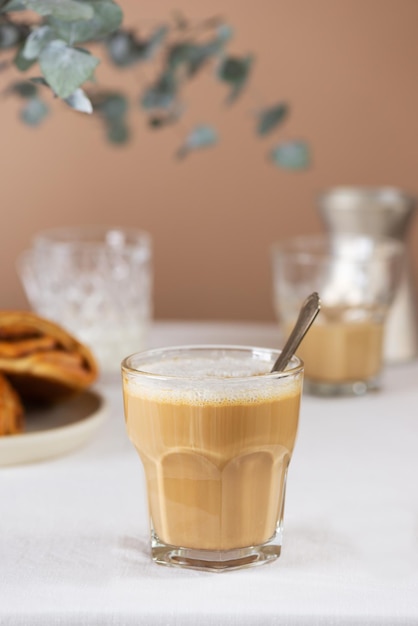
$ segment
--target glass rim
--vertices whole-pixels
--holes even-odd
[[[150,349],[136,352],[124,358],[121,364],[122,373],[138,375],[146,379],[176,381],[205,381],[212,382],[221,381],[234,383],[236,382],[270,380],[280,378],[286,378],[303,372],[304,368],[304,362],[300,357],[293,355],[290,362],[294,363],[293,367],[287,367],[286,370],[279,372],[273,372],[269,371],[264,374],[259,374],[227,378],[220,376],[211,376],[205,380],[205,378],[197,379],[190,376],[182,376],[162,374],[151,372],[134,367],[128,362],[137,357],[145,358],[154,356],[160,356],[166,353],[170,353],[206,351],[213,351],[220,350],[233,352],[267,353],[274,356],[273,364],[280,354],[282,350],[263,347],[245,345],[225,344],[191,344],[189,345],[181,345]]]
[[[128,244],[143,245],[150,249],[152,241],[151,235],[148,231],[134,227],[111,224],[87,224],[83,225],[62,226],[49,228],[36,232],[32,239],[32,245],[36,248],[44,246],[59,248],[73,245],[82,246],[97,246],[108,245],[106,239],[106,235],[113,232],[120,233],[125,236]]]
[[[283,258],[295,260],[299,263],[323,262],[325,263],[331,260],[359,265],[370,265],[370,263],[378,262],[393,257],[400,257],[404,254],[405,248],[404,244],[400,241],[392,237],[384,237],[377,240],[370,236],[361,234],[351,233],[338,234],[331,236],[321,233],[300,235],[280,240],[272,244],[271,251],[274,260],[281,254]],[[360,243],[370,242],[378,253],[375,257],[373,254],[368,257],[356,257],[343,254],[338,251],[334,254],[332,248],[332,241],[337,242],[352,242],[357,241]]]
[[[381,186],[339,185],[321,191],[317,196],[317,203],[324,205],[331,201],[346,201],[336,207],[338,211],[351,211],[353,207],[349,204],[352,200],[381,202],[384,208],[390,208],[398,211],[402,211],[414,205],[416,201],[416,197],[411,193],[395,186],[385,185]],[[368,211],[375,211],[377,206],[373,206]]]

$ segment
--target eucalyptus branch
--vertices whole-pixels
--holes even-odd
[[[253,54],[241,55],[231,54],[228,49],[233,38],[232,28],[219,16],[212,16],[193,24],[179,12],[144,36],[122,25],[123,14],[119,5],[113,0],[0,0],[0,52],[12,50],[14,71],[22,76],[12,81],[8,91],[22,101],[20,116],[23,122],[31,126],[40,126],[50,113],[50,107],[45,97],[48,92],[78,113],[91,114],[103,124],[108,139],[115,144],[127,143],[131,135],[126,118],[130,107],[135,106],[145,115],[150,129],[161,129],[183,121],[186,109],[182,103],[188,82],[197,78],[204,69],[210,69],[218,84],[227,89],[225,104],[233,105],[246,90],[253,71]],[[126,68],[149,66],[154,69],[154,79],[147,84],[143,84],[134,102],[121,91],[98,83],[95,78],[95,69],[103,61],[111,64],[117,72]],[[275,164],[288,169],[303,169],[309,165],[309,150],[304,141],[283,141],[271,148],[268,155]],[[280,101],[256,112],[254,122],[255,132],[259,137],[271,136],[274,131],[279,130],[290,114],[288,103]],[[218,133],[212,125],[205,123],[191,129],[177,151],[177,156],[183,158],[195,150],[214,145],[218,140]],[[25,11],[25,20],[17,19],[17,11]],[[26,19],[27,10],[37,21]],[[90,49],[94,43],[94,55]]]

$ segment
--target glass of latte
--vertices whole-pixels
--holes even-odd
[[[380,387],[383,364],[383,345],[386,317],[396,292],[402,267],[404,247],[400,241],[384,239],[377,242],[370,237],[354,235],[338,235],[334,236],[301,236],[275,244],[272,254],[275,306],[284,336],[289,333],[297,317],[301,303],[307,292],[316,291],[320,294],[322,304],[319,316],[297,352],[305,362],[305,390],[316,395],[360,395]]]
[[[144,468],[150,521],[152,559],[160,564],[217,571],[253,566],[275,560],[281,553],[286,477],[296,438],[303,376],[303,362],[294,356],[284,372],[270,372],[279,352],[263,348],[227,346],[188,346],[154,350],[135,354],[123,360],[122,369],[125,412],[128,435],[138,452]]]

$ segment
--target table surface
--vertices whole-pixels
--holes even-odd
[[[387,367],[382,391],[362,398],[322,399],[303,395],[298,437],[289,472],[282,555],[276,562],[261,567],[217,574],[167,568],[151,563],[148,547],[147,517],[140,462],[126,435],[119,377],[103,381],[98,386],[109,402],[109,416],[91,441],[71,454],[35,464],[0,468],[0,622],[1,626],[97,625],[236,625],[259,624],[343,626],[418,624],[418,362]],[[193,343],[225,343],[268,346],[279,344],[275,324],[257,324],[162,322],[154,324],[149,342],[152,347]]]

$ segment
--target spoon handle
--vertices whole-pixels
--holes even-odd
[[[306,298],[299,313],[296,323],[285,344],[271,371],[272,372],[276,371],[279,372],[284,370],[293,355],[318,314],[321,306],[320,298],[317,292],[314,292]]]

